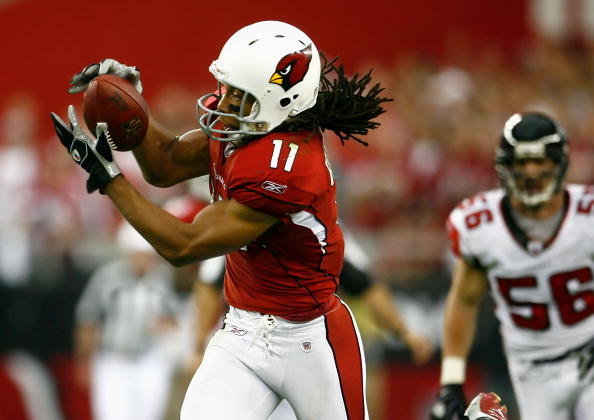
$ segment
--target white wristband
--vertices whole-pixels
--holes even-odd
[[[466,362],[464,358],[455,356],[447,356],[442,359],[441,370],[440,385],[452,384],[464,384],[465,378]]]

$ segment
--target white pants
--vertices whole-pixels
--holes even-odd
[[[577,357],[568,357],[560,361],[535,365],[528,361],[516,360],[512,357],[508,357],[508,365],[515,394],[519,407],[522,420],[594,420],[594,372],[590,372],[583,381],[578,380]]]
[[[299,420],[368,420],[365,397],[365,375],[363,351],[357,327],[348,307],[343,303],[335,311],[305,323],[290,322],[281,318],[231,308],[226,317],[224,328],[217,332],[209,344],[202,363],[188,387],[181,412],[181,420],[266,420],[284,397],[293,408]]]
[[[92,372],[91,395],[93,413],[96,420],[128,420],[132,419],[147,420],[162,420],[170,394],[170,388],[173,365],[165,356],[157,352],[149,352],[144,355],[132,358],[110,353],[100,353],[95,357]]]
[[[296,416],[292,408],[286,400],[282,400],[267,420],[297,420]]]

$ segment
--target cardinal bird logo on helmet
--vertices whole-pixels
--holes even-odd
[[[275,72],[268,82],[280,85],[285,91],[287,91],[298,83],[303,80],[309,68],[310,63],[312,59],[312,49],[310,45],[301,50],[285,55],[279,62],[276,67]]]

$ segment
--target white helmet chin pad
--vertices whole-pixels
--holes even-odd
[[[556,180],[552,180],[540,193],[533,194],[529,194],[522,191],[518,189],[512,177],[508,182],[510,183],[509,189],[512,195],[517,198],[523,204],[528,207],[536,207],[541,205],[549,201],[558,190],[558,185]]]
[[[263,21],[244,27],[230,37],[221,51],[219,56],[211,65],[209,70],[220,83],[239,89],[256,98],[250,115],[234,115],[239,122],[239,129],[230,131],[214,129],[218,117],[232,115],[209,109],[205,101],[214,95],[205,95],[198,100],[198,108],[206,113],[199,118],[200,126],[212,137],[221,140],[230,140],[226,136],[260,135],[271,131],[286,120],[314,106],[317,98],[321,73],[321,65],[318,50],[310,38],[300,30],[286,23],[275,21]]]
[[[496,165],[496,169],[499,175],[503,185],[509,195],[515,198],[528,207],[537,207],[547,202],[561,189],[562,183],[562,177],[560,176],[561,168],[557,166],[553,177],[549,183],[538,193],[529,193],[521,190],[517,184],[516,179],[511,170],[507,166],[501,165]]]

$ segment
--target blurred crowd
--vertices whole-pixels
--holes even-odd
[[[425,57],[405,56],[394,67],[377,73],[394,99],[381,119],[383,125],[366,139],[371,143],[367,151],[355,145],[335,149],[335,165],[340,168],[342,193],[340,203],[345,220],[367,238],[377,260],[376,275],[392,282],[403,283],[415,282],[424,277],[428,269],[441,267],[445,240],[443,226],[448,213],[462,199],[481,190],[499,186],[494,170],[494,152],[504,122],[512,113],[531,110],[545,112],[557,118],[567,130],[571,141],[571,163],[568,181],[588,183],[594,179],[594,170],[590,162],[594,131],[594,88],[592,84],[594,73],[594,51],[578,45],[559,46],[542,40],[526,46],[521,55],[511,58],[493,50],[465,51],[463,44],[439,62]]]
[[[381,127],[366,137],[368,148],[356,143],[343,146],[331,133],[326,133],[326,143],[339,185],[339,205],[342,221],[371,256],[374,278],[390,285],[410,324],[439,342],[441,305],[449,284],[448,271],[449,256],[444,226],[449,211],[465,197],[499,185],[493,167],[495,149],[503,122],[514,112],[533,110],[548,112],[567,129],[571,147],[570,182],[591,183],[594,179],[594,166],[590,161],[594,151],[594,48],[581,44],[557,44],[538,39],[525,46],[521,53],[512,57],[495,50],[470,51],[462,42],[439,60],[419,55],[404,55],[391,67],[373,65],[373,77],[384,85],[386,94],[394,99],[380,118]],[[16,349],[35,356],[49,367],[48,382],[64,383],[62,366],[73,351],[73,329],[76,304],[94,269],[117,256],[115,233],[121,220],[111,203],[98,194],[86,194],[83,173],[72,163],[56,138],[40,138],[37,128],[49,111],[40,109],[32,92],[4,99],[0,107],[0,348],[5,365]],[[181,86],[167,85],[150,100],[152,114],[166,126],[180,132],[196,127],[195,102],[200,93]],[[145,185],[130,153],[116,154],[125,175],[155,203],[162,205],[173,198],[196,193],[190,184],[162,190]],[[77,411],[57,392],[54,418],[83,418],[64,413]],[[381,342],[372,351],[382,354],[381,364],[398,355],[398,344]],[[181,303],[187,300],[192,288],[187,272],[174,283]]]

